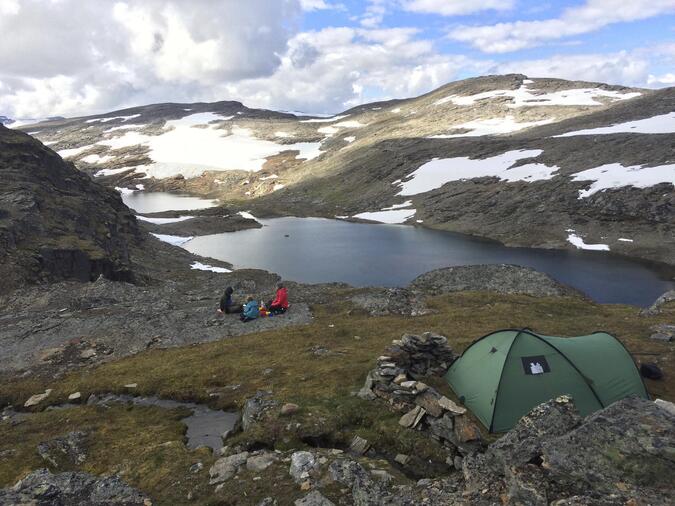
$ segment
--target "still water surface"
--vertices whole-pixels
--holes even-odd
[[[644,306],[651,304],[662,293],[675,287],[675,283],[661,278],[658,272],[638,262],[600,252],[513,248],[460,234],[401,225],[362,224],[316,218],[279,218],[262,221],[264,228],[197,237],[182,246],[193,253],[230,262],[236,267],[262,268],[279,274],[285,278],[308,283],[341,281],[356,286],[404,286],[417,276],[432,269],[460,265],[506,263],[532,267],[584,292],[600,303],[626,303]]]
[[[477,264],[508,263],[532,267],[584,292],[600,303],[624,303],[647,306],[665,291],[675,289],[675,282],[664,279],[658,271],[642,263],[602,252],[509,248],[493,242],[454,233],[401,225],[362,224],[317,218],[278,218],[262,221],[264,228],[198,237],[184,244],[184,248],[194,253],[230,262],[237,268],[260,268],[275,272],[287,279],[308,283],[331,282],[345,282],[355,286],[404,286],[420,274],[440,267]],[[167,193],[136,192],[122,197],[126,204],[140,213],[180,210],[201,209],[217,205],[216,201]]]

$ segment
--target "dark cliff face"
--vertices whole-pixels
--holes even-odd
[[[56,153],[26,134],[0,126],[0,294],[26,284],[72,279],[84,281],[94,280],[101,274],[110,279],[132,281],[134,276],[131,266],[130,249],[141,244],[143,239],[135,218],[115,191],[96,184],[91,178],[60,158]]]

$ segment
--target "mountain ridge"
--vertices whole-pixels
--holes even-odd
[[[667,115],[675,110],[675,88],[651,90],[588,82],[528,78],[517,73],[503,76],[485,76],[450,83],[418,97],[363,104],[328,118],[246,108],[241,102],[151,105],[21,128],[37,130],[35,135],[106,185],[134,189],[139,182],[148,190],[181,191],[221,200],[241,209],[255,209],[259,216],[291,214],[363,218],[387,216],[387,209],[410,201],[408,223],[492,238],[510,245],[574,249],[585,244],[601,244],[619,254],[675,265],[673,173],[668,142],[675,133],[675,119]],[[667,126],[665,133],[569,134],[616,123],[654,120],[665,115]],[[417,175],[434,159],[448,160],[448,172],[459,171],[463,177],[439,177],[437,187],[411,194]],[[520,150],[536,153],[497,171],[494,166]],[[463,160],[487,160],[462,170]],[[614,186],[602,170],[617,174]],[[572,236],[584,238],[575,245]]]

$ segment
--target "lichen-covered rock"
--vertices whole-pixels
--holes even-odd
[[[74,431],[62,436],[58,437],[40,443],[37,448],[38,454],[47,462],[56,468],[60,468],[82,464],[86,459],[86,433],[79,431]]]
[[[420,294],[414,292],[403,288],[388,288],[390,289],[368,290],[360,294],[354,295],[351,299],[352,303],[358,307],[365,310],[372,316],[400,315],[411,316],[419,316],[428,314],[433,312],[431,309],[427,308]]]
[[[294,502],[295,506],[334,506],[334,503],[325,497],[318,491],[314,490],[302,498],[297,500]]]
[[[242,414],[242,427],[244,431],[249,430],[249,428],[255,424],[266,411],[278,405],[278,401],[272,399],[269,392],[262,391],[258,391],[253,397],[247,400],[244,406]]]
[[[675,474],[675,460],[672,455],[675,448],[675,416],[650,401],[637,398],[626,398],[583,419],[577,414],[571,399],[562,397],[536,407],[518,423],[515,428],[489,447],[486,453],[465,457],[462,464],[467,491],[481,491],[480,498],[497,501],[505,497],[509,502],[546,505],[552,502],[563,500],[558,504],[624,504],[631,500],[657,505],[669,504],[675,490],[672,479]]]
[[[524,294],[538,297],[551,296],[573,295],[579,292],[558,282],[547,275],[531,268],[505,264],[491,264],[487,265],[458,266],[439,269],[422,274],[413,280],[409,285],[412,289],[422,291],[431,295],[437,295],[461,291],[490,291],[506,294]]]
[[[675,301],[675,290],[671,290],[666,292],[656,299],[656,301],[649,307],[641,311],[641,315],[654,315],[660,313],[662,306],[670,302]]]
[[[240,467],[247,463],[249,452],[243,452],[218,459],[209,470],[210,479],[209,484],[217,484],[228,480],[234,476],[238,471]]]
[[[292,454],[289,472],[292,478],[298,483],[308,480],[319,468],[319,464],[312,453],[305,451],[300,451]]]
[[[149,498],[137,490],[124,483],[117,476],[105,477],[99,477],[83,472],[68,472],[53,474],[46,469],[40,469],[29,474],[9,489],[0,489],[0,505],[22,505],[59,506],[63,505],[74,506],[89,506],[93,505],[108,506],[147,506],[152,504]]]

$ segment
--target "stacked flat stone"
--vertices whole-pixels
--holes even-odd
[[[370,400],[380,398],[387,401],[394,410],[406,412],[399,421],[402,426],[426,432],[430,436],[455,452],[468,453],[475,447],[474,443],[480,440],[480,432],[466,415],[466,409],[460,406],[420,380],[425,377],[443,376],[457,357],[448,345],[446,337],[430,333],[425,333],[420,336],[406,334],[399,340],[395,340],[377,360],[377,367],[368,374],[364,386],[359,393],[359,397]]]

